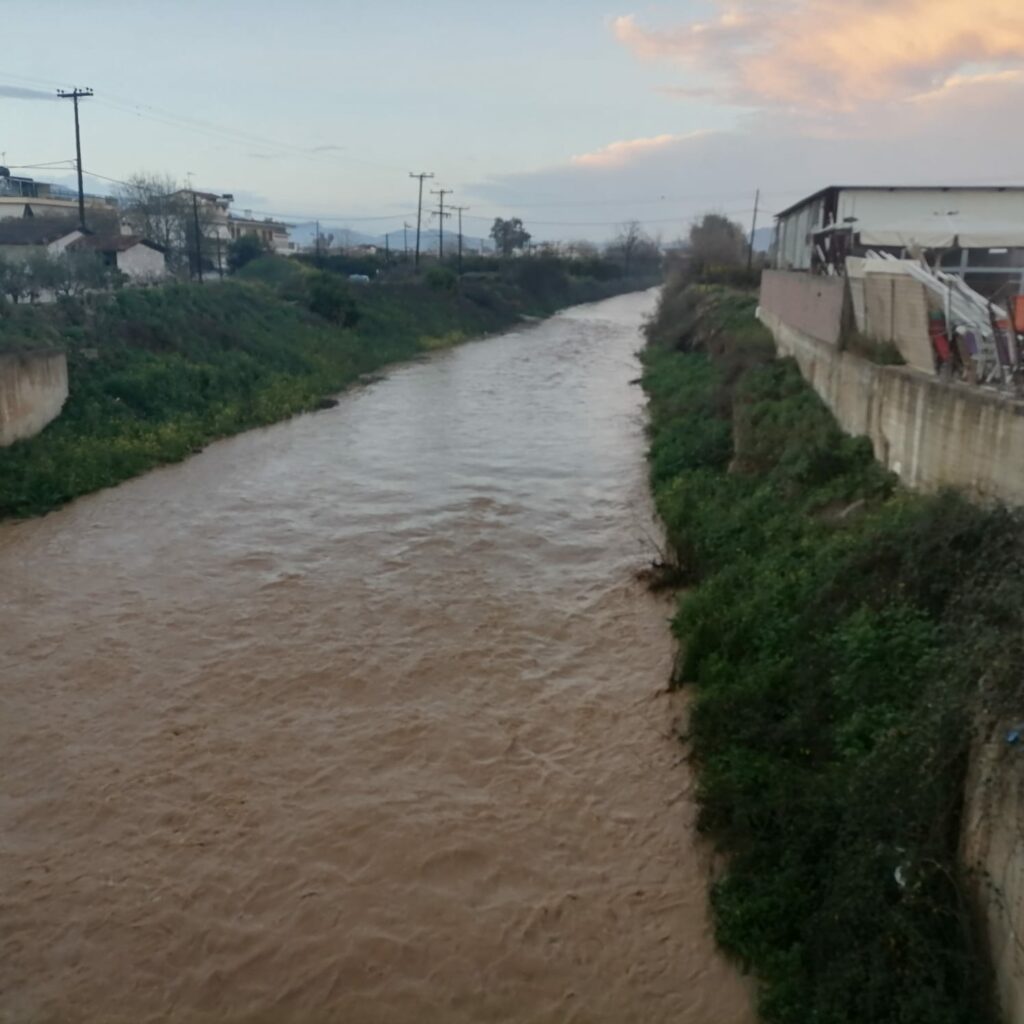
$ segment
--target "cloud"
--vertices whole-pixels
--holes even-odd
[[[812,0],[712,0],[717,16],[671,28],[644,28],[632,14],[613,19],[612,30],[618,40],[642,60],[671,60],[718,83],[722,100],[733,105],[848,112],[869,105],[907,99],[936,88],[959,75],[984,74],[1024,68],[1024,4],[1016,0]]]
[[[1024,70],[1014,69],[988,73],[968,75],[952,75],[934,89],[909,97],[909,103],[928,103],[940,100],[948,100],[952,97],[964,94],[964,91],[992,85],[1024,85]]]
[[[594,151],[571,157],[571,164],[583,167],[596,167],[619,166],[641,156],[663,148],[677,142],[686,136],[664,134],[653,137],[613,142]]]
[[[669,136],[663,144],[632,149],[627,159],[566,163],[528,173],[500,175],[470,187],[475,197],[501,208],[503,216],[519,215],[536,238],[606,238],[615,234],[617,224],[634,219],[668,239],[686,231],[691,219],[713,209],[749,224],[755,189],[762,189],[762,224],[770,223],[772,213],[829,184],[898,185],[1012,184],[1024,178],[1024,135],[1005,130],[1019,118],[1022,84],[1014,74],[976,74],[943,81],[937,88],[943,91],[941,102],[929,97],[874,110],[867,116],[844,120],[844,130],[835,134],[808,133],[799,118],[753,116],[733,130]],[[546,198],[544,209],[528,205],[539,194]]]
[[[48,92],[32,89],[13,86],[0,85],[0,98],[34,100],[54,100],[58,99],[55,93]]]

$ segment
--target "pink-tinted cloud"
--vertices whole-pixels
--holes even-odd
[[[904,100],[935,89],[960,76],[1024,69],[1024,2],[1020,0],[823,0],[711,0],[718,12],[713,18],[667,29],[645,28],[632,14],[616,18],[611,25],[617,38],[641,59],[670,59],[719,83],[722,100],[739,105],[822,111],[852,111],[868,105]]]
[[[1024,76],[976,73],[956,75],[913,101],[880,105],[835,117],[835,131],[808,131],[806,121],[779,111],[745,118],[732,130],[671,136],[664,144],[630,149],[627,159],[583,162],[575,161],[526,173],[508,174],[475,184],[467,191],[526,219],[527,228],[538,237],[611,237],[620,223],[637,218],[651,233],[662,232],[667,239],[685,230],[690,220],[712,209],[749,224],[755,189],[761,189],[761,207],[769,224],[771,213],[828,184],[898,185],[1013,184],[1024,180],[1024,136],[1009,129],[1019,121]],[[516,207],[517,199],[531,194],[566,202],[565,214]],[[545,220],[582,222],[577,226],[560,223],[545,225]]]
[[[687,136],[663,134],[658,136],[613,142],[593,151],[571,157],[571,163],[577,166],[588,167],[608,167],[619,166],[677,143]]]

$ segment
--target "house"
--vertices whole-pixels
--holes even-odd
[[[36,217],[0,220],[0,258],[27,263],[37,253],[44,252],[50,256],[66,252],[94,252],[108,265],[122,272],[132,283],[142,283],[160,280],[168,275],[163,247],[141,237],[124,235],[109,229],[105,232],[83,232],[66,218],[58,216],[48,218]]]
[[[35,253],[42,252],[53,254],[62,252],[70,245],[83,237],[83,233],[69,218],[59,216],[12,218],[0,219],[0,257],[26,261]]]
[[[233,241],[244,236],[256,236],[268,251],[281,255],[290,255],[300,250],[297,245],[289,238],[289,229],[291,225],[268,218],[257,219],[248,215],[243,217],[230,214],[227,220],[227,226],[230,238]]]
[[[78,218],[78,192],[54,184],[36,181],[32,178],[12,176],[0,176],[0,220],[28,218],[39,216],[48,218],[59,217]],[[100,211],[109,215],[116,215],[117,203],[114,198],[86,194],[84,198],[88,215]]]
[[[136,235],[111,234],[107,235],[87,234],[82,236],[79,232],[79,237],[71,241],[68,247],[69,251],[95,252],[109,266],[115,268],[126,276],[131,283],[151,283],[167,277],[166,252],[162,246]]]
[[[964,278],[978,291],[992,295],[1011,286],[1024,290],[1024,186],[832,186],[821,189],[777,214],[772,262],[775,269],[833,273],[841,272],[848,256],[862,257],[873,251],[900,256],[925,255],[931,264]]]

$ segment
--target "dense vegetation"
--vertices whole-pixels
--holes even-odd
[[[985,956],[979,947],[957,848],[971,725],[987,706],[1020,701],[1024,643],[1024,544],[1021,517],[1001,509],[981,510],[954,495],[908,495],[873,459],[869,442],[845,436],[791,361],[774,359],[770,339],[754,318],[754,296],[676,281],[667,285],[657,317],[648,326],[644,381],[651,400],[651,483],[681,573],[697,586],[683,595],[673,624],[684,650],[675,682],[696,687],[688,739],[699,777],[700,826],[726,856],[726,871],[712,891],[718,941],[760,978],[760,1009],[765,1021],[787,1024],[983,1024],[994,1019]]]
[[[316,407],[323,399],[379,366],[512,324],[524,315],[543,315],[567,304],[595,299],[650,283],[621,277],[605,282],[570,275],[558,261],[523,260],[494,274],[468,276],[460,282],[446,270],[444,281],[407,279],[354,288],[340,275],[271,256],[249,261],[232,280],[203,287],[180,284],[65,299],[51,306],[0,304],[0,352],[57,347],[67,350],[71,395],[60,417],[39,435],[0,450],[0,517],[39,514],[80,495],[118,482],[161,463],[181,459],[216,438]]]

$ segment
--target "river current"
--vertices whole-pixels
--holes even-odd
[[[673,657],[668,603],[649,594],[634,576],[656,553],[658,534],[647,492],[637,330],[655,293],[620,296],[390,370],[386,378],[343,394],[337,407],[216,443],[196,457],[86,498],[41,519],[0,526],[0,944],[0,1020],[12,1022],[214,1022],[742,1024],[752,1019],[748,986],[715,950],[706,912],[707,857],[693,838],[693,780],[672,726],[685,709],[664,693]]]

